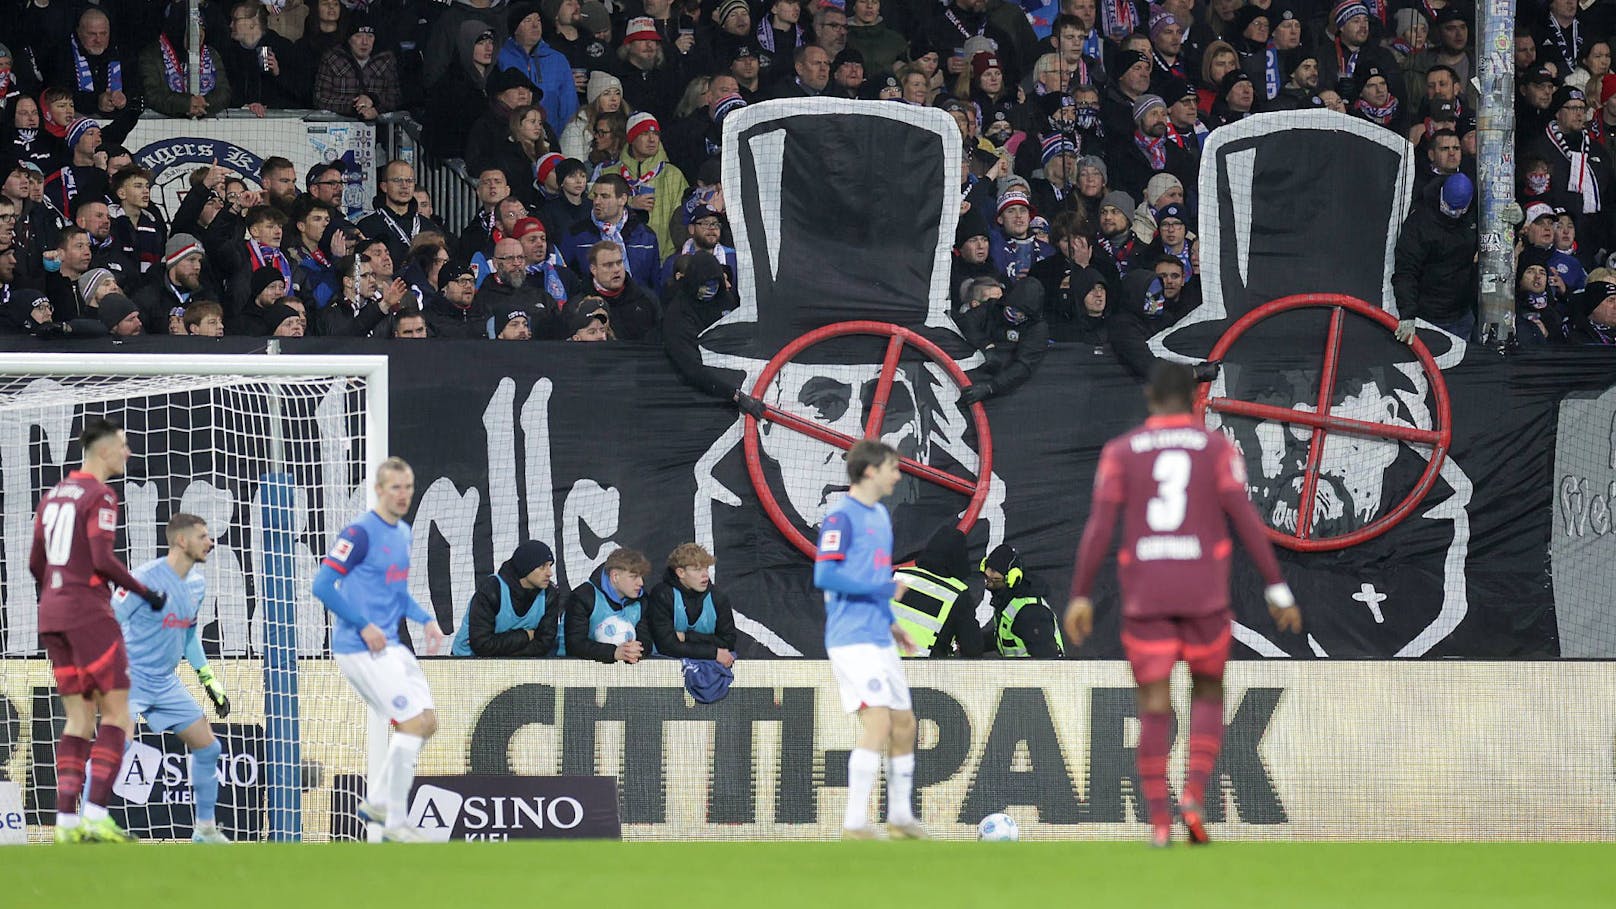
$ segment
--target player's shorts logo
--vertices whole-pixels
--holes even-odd
[[[396,695],[392,702],[395,709],[403,710],[408,704],[408,698],[404,695]]]
[[[872,692],[876,692],[880,691],[882,684],[880,678],[872,678],[868,684],[869,690]]]

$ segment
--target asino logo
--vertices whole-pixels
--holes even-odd
[[[539,796],[530,797],[465,795],[437,785],[421,784],[410,805],[409,821],[432,842],[447,842],[458,837],[466,841],[504,841],[514,838],[534,838],[577,828],[584,820],[584,808],[578,800],[569,796],[550,798]]]
[[[159,782],[162,786],[160,802],[168,803],[189,803],[192,799],[188,753],[179,752],[169,753],[139,741],[132,741],[126,750],[114,786],[114,792],[129,805],[148,804]],[[251,787],[258,785],[260,778],[258,761],[251,753],[223,753],[215,776],[223,786]]]

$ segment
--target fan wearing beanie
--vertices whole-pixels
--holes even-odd
[[[542,657],[557,655],[559,625],[563,612],[563,594],[554,582],[554,556],[549,544],[535,540],[528,540],[519,544],[495,574],[480,579],[461,626],[454,635],[451,653],[455,656],[502,657]]]
[[[627,146],[622,154],[620,173],[630,186],[629,208],[644,215],[658,240],[659,261],[668,257],[678,248],[670,222],[682,208],[689,185],[684,173],[670,161],[662,141],[662,126],[656,117],[647,112],[639,112],[629,117],[626,135]]]

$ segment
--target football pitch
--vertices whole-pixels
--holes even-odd
[[[1063,906],[1298,907],[1610,907],[1616,871],[1608,844],[1269,843],[1152,850],[1138,843],[888,843],[631,843],[529,842],[430,845],[36,846],[0,850],[0,890],[9,906],[47,905],[69,899],[73,905],[272,907],[276,909],[436,906],[478,907],[655,905],[757,907],[1016,907],[1029,898]]]

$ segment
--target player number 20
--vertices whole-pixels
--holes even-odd
[[[1176,531],[1182,524],[1186,515],[1187,499],[1186,493],[1191,471],[1191,459],[1187,452],[1179,450],[1168,450],[1160,453],[1153,464],[1152,477],[1157,483],[1157,494],[1147,504],[1147,523],[1153,532],[1162,533]]]
[[[41,516],[44,533],[46,559],[48,564],[55,566],[65,566],[70,558],[74,526],[76,521],[76,506],[72,503],[51,502],[47,504]]]

